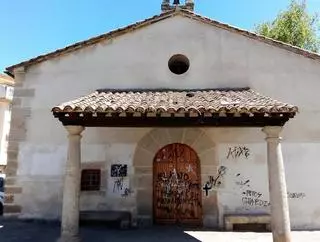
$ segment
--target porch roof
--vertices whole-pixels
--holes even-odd
[[[210,126],[253,126],[276,125],[283,125],[288,119],[293,117],[299,111],[296,106],[281,102],[260,94],[249,88],[228,88],[224,89],[186,90],[119,90],[101,89],[72,101],[66,102],[52,108],[53,115],[61,120],[64,125],[103,126],[191,126],[197,125]]]

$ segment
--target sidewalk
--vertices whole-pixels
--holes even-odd
[[[82,242],[124,242],[128,241],[133,242],[181,242],[185,241],[192,242],[197,242],[201,241],[208,242],[252,242],[256,241],[261,242],[272,242],[272,235],[269,233],[245,233],[223,232],[201,231],[190,231],[175,227],[165,227],[157,226],[146,229],[136,229],[122,230],[107,228],[102,226],[98,227],[87,226],[85,227],[81,227],[81,234]],[[0,242],[55,242],[59,236],[60,229],[58,224],[45,224],[16,221],[0,221]],[[318,232],[292,232],[293,242],[320,242],[320,231]]]

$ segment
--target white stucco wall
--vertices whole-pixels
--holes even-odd
[[[283,132],[284,141],[283,148],[289,192],[305,194],[303,198],[289,200],[293,228],[320,228],[320,206],[317,202],[320,185],[317,181],[318,160],[317,151],[319,149],[320,131],[318,124],[320,120],[320,108],[317,98],[319,88],[320,62],[308,59],[278,48],[220,29],[179,16],[177,16],[114,39],[104,41],[96,45],[32,66],[27,70],[23,88],[35,90],[35,97],[23,100],[22,107],[31,107],[31,116],[27,121],[27,136],[20,146],[18,175],[20,183],[23,187],[23,193],[14,200],[23,206],[22,217],[35,217],[56,218],[60,216],[62,189],[63,171],[66,158],[66,132],[58,120],[54,119],[50,111],[53,106],[89,93],[99,88],[197,88],[250,87],[263,94],[299,106],[301,112],[287,124]],[[259,129],[233,129],[207,129],[208,134],[218,145],[219,163],[228,169],[223,185],[218,191],[220,214],[251,211],[256,212],[268,211],[268,207],[262,208],[243,207],[242,194],[236,183],[238,178],[250,180],[250,189],[261,193],[264,200],[268,201],[268,193],[264,136]],[[132,129],[88,128],[84,133],[82,154],[83,162],[104,162],[107,174],[111,164],[116,161],[129,165],[129,176],[132,169],[132,158],[137,143],[151,129]],[[95,208],[124,208],[135,209],[134,201],[129,198],[123,202],[123,198],[113,196],[107,184],[104,194],[82,194],[81,205],[83,209]],[[167,67],[168,58],[177,53],[186,55],[190,61],[190,68],[188,72],[179,76],[172,74]],[[240,145],[251,149],[249,158],[226,159],[226,153],[230,147],[236,147]],[[108,177],[106,183],[111,183]]]

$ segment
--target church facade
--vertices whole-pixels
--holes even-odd
[[[270,217],[275,241],[289,241],[289,229],[320,229],[320,216],[318,170],[318,153],[320,146],[320,105],[318,101],[320,56],[198,15],[193,12],[193,0],[182,6],[163,1],[161,14],[128,26],[7,68],[15,78],[11,128],[9,136],[5,214],[22,218],[62,220],[62,235],[73,236],[78,233],[79,211],[125,211],[131,213],[131,224],[139,226],[147,224],[186,224],[215,228],[226,228],[226,216],[231,215],[265,215]]]

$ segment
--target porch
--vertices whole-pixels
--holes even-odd
[[[69,147],[64,189],[62,216],[61,241],[70,241],[78,239],[79,225],[79,206],[81,154],[81,134],[86,127],[166,127],[175,132],[185,126],[185,131],[178,139],[171,139],[160,133],[147,136],[142,142],[143,149],[137,148],[133,163],[138,174],[141,169],[146,169],[146,162],[151,157],[144,157],[145,153],[143,150],[152,150],[154,155],[166,145],[175,144],[185,144],[193,149],[201,156],[202,152],[210,146],[216,146],[205,136],[198,137],[197,132],[188,132],[189,128],[218,127],[261,127],[266,136],[270,201],[271,205],[271,223],[274,241],[290,241],[290,222],[288,208],[287,195],[280,141],[280,133],[284,124],[297,113],[297,107],[279,102],[259,94],[247,88],[241,89],[201,90],[141,91],[133,90],[129,91],[99,90],[89,95],[53,108],[54,116],[59,119],[68,131]],[[138,190],[136,196],[145,198],[137,201],[138,208],[140,202],[150,208],[150,197],[148,191],[155,189],[150,182],[144,184],[144,188]],[[216,166],[211,158],[201,159],[201,166],[209,165]],[[199,187],[199,180],[206,180],[202,177],[187,184],[195,184]],[[175,158],[179,149],[173,146],[172,153]],[[211,186],[216,181],[211,181],[204,186]],[[179,214],[169,220],[177,221]],[[202,213],[199,209],[198,216],[202,221]],[[200,141],[197,148],[195,142],[196,137]],[[161,216],[153,213],[154,217]],[[168,177],[161,177],[162,181]],[[190,168],[196,169],[196,165]],[[151,211],[157,210],[151,207]],[[213,202],[216,197],[212,196]],[[162,158],[167,162],[167,158]]]

